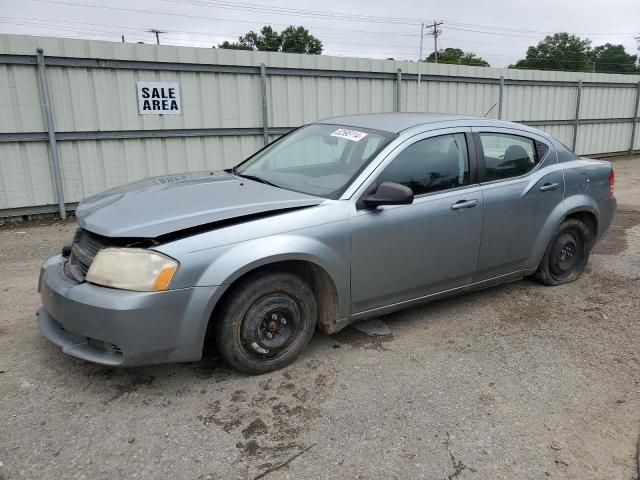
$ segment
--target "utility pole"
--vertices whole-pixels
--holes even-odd
[[[636,36],[638,37],[634,37],[637,42],[637,53],[638,51],[637,58],[637,64],[639,68],[640,66],[640,36]]]
[[[442,31],[438,27],[444,23],[442,21],[438,22],[435,19],[432,24],[428,25],[427,24],[427,28],[431,29],[431,34],[434,38],[434,47],[435,59],[435,63],[438,63],[438,37],[441,35]]]
[[[423,47],[424,31],[425,25],[423,21],[421,24],[420,39],[419,59],[418,64],[418,69],[417,90],[417,94],[416,103],[417,101],[416,109],[419,113],[421,105],[421,68]]]
[[[156,38],[157,45],[160,45],[159,34],[163,33],[167,33],[166,31],[162,31],[157,29],[151,29],[147,31],[147,32],[155,34]]]
[[[125,43],[125,39],[124,35],[121,35],[122,43]]]
[[[424,35],[424,31],[425,25],[423,21],[421,24],[420,41],[419,58],[419,62],[423,61],[422,60],[423,44]]]

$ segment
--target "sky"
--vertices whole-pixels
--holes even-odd
[[[251,30],[258,31],[264,25],[270,25],[279,31],[290,25],[303,25],[324,43],[324,54],[342,56],[417,60],[420,55],[420,37],[421,23],[441,22],[438,48],[458,48],[476,53],[495,67],[504,67],[524,57],[528,46],[537,44],[547,34],[564,31],[591,39],[594,46],[606,43],[623,44],[629,54],[637,54],[636,36],[640,36],[640,0],[539,0],[533,1],[513,0],[369,0],[315,0],[94,0],[0,0],[0,33],[20,34],[117,41],[138,42],[155,43],[155,35],[146,31],[153,28],[166,31],[160,35],[161,44],[166,44],[209,48],[225,40],[234,41],[241,35]],[[423,58],[434,51],[434,40],[425,27]]]

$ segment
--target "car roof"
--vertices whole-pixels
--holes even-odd
[[[315,123],[342,125],[398,133],[411,128],[427,124],[431,124],[455,122],[461,125],[481,125],[501,127],[517,128],[523,130],[529,130],[533,132],[540,133],[539,131],[521,124],[491,119],[483,117],[452,114],[430,113],[377,113],[375,114],[364,114],[334,117],[318,121]]]

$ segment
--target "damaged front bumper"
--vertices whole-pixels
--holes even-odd
[[[173,362],[196,361],[200,359],[208,322],[214,305],[225,288],[216,286],[187,288],[157,292],[138,292],[121,290],[98,286],[86,282],[78,283],[64,274],[64,258],[59,254],[46,261],[41,270],[39,284],[42,306],[38,312],[38,322],[42,334],[69,355],[100,364],[116,366],[129,366]]]

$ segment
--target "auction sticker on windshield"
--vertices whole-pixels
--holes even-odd
[[[332,133],[331,132],[331,136],[342,138],[356,142],[367,136],[367,133],[361,132],[354,130],[340,128]]]

